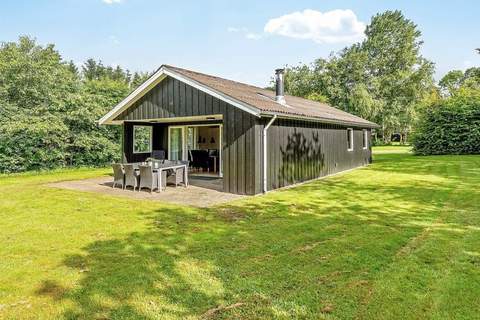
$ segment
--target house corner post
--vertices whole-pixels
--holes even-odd
[[[121,163],[125,163],[128,162],[125,155],[125,125],[126,124],[122,123],[121,128],[121,155],[120,159]]]
[[[263,130],[263,193],[265,193],[268,191],[267,182],[267,167],[268,163],[267,158],[267,133],[268,129],[273,123],[277,117],[277,115],[273,115],[273,116],[270,120],[265,126]]]

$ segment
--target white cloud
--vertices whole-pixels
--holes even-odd
[[[253,33],[250,32],[245,35],[245,36],[247,39],[254,40],[258,40],[262,38],[262,35],[261,34]]]
[[[228,27],[227,30],[228,32],[235,33],[240,33],[244,35],[245,37],[246,38],[250,40],[257,40],[261,39],[263,35],[258,33],[254,33],[249,31],[248,28],[244,27]]]
[[[119,3],[120,3],[124,0],[102,0],[103,2],[110,5],[112,4]]]
[[[353,10],[334,10],[323,13],[319,11],[308,9],[301,12],[295,12],[271,19],[266,24],[264,28],[264,33],[275,35],[279,35],[292,38],[313,40],[318,43],[330,43],[353,42],[360,40],[364,37],[365,23],[359,21]]]

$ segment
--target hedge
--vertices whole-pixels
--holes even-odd
[[[462,154],[480,154],[480,90],[466,90],[458,92],[453,96],[425,109],[421,115],[413,137],[413,149],[416,154],[423,155]]]

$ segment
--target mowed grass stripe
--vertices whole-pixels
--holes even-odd
[[[194,319],[207,315],[216,319],[238,318],[243,319],[322,319],[376,319],[413,318],[417,319],[474,318],[479,315],[480,213],[480,156],[451,156],[417,157],[398,146],[380,149],[371,166],[296,187],[207,209],[201,209],[52,188],[45,185],[55,181],[85,178],[108,174],[110,169],[86,169],[53,171],[49,173],[0,176],[1,199],[0,205],[0,267],[0,318],[12,319],[93,318],[130,319]]]

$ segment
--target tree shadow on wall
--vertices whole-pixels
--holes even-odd
[[[278,174],[279,186],[274,187],[279,187],[312,179],[320,176],[325,166],[325,156],[322,150],[318,132],[313,132],[311,137],[307,138],[304,134],[299,132],[295,129],[293,133],[287,137],[287,143],[285,147],[281,147],[280,149],[282,161]]]

